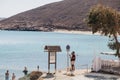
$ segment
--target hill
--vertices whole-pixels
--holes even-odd
[[[0,21],[5,19],[6,18],[0,17]]]
[[[101,1],[102,4],[109,6],[115,9],[120,10],[120,0],[64,0],[62,1],[53,3],[42,6],[39,7],[31,10],[20,13],[8,18],[1,21],[0,22],[0,29],[9,30],[30,30],[37,31],[35,30],[42,31],[52,31],[56,29],[60,29],[75,30],[90,30],[87,26],[85,22],[86,21],[84,21],[91,6],[98,4]]]

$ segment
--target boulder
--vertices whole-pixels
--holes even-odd
[[[32,71],[31,73],[23,77],[18,79],[19,80],[42,80],[44,79],[40,78],[43,73],[39,71]]]
[[[38,71],[34,71],[32,72],[31,72],[30,76],[30,80],[37,80],[43,73]]]

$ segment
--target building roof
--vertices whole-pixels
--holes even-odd
[[[59,46],[50,46],[46,45],[44,48],[45,51],[48,52],[61,52],[61,47]]]

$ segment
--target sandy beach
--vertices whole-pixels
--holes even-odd
[[[120,76],[118,75],[109,74],[101,73],[97,72],[99,73],[93,72],[91,72],[90,68],[89,70],[85,69],[78,69],[74,71],[76,72],[72,73],[75,75],[71,75],[71,72],[66,72],[66,70],[57,70],[56,73],[49,73],[49,74],[46,72],[42,72],[42,76],[41,74],[41,71],[34,71],[26,76],[22,77],[24,78],[19,79],[19,80],[120,80]],[[35,75],[33,77],[35,77],[33,79],[31,79],[30,79],[30,75]],[[41,76],[39,76],[40,74]],[[37,78],[36,77],[37,77],[39,78]]]
[[[62,30],[55,30],[52,32],[63,33],[76,34],[84,34],[88,35],[93,35],[91,31],[80,31],[68,30],[64,30],[60,29]],[[95,33],[94,35],[98,35],[100,35],[100,33]]]
[[[66,76],[66,71],[64,70],[55,72],[57,73],[55,74],[48,75],[45,73],[41,76],[43,79],[44,80],[120,80],[120,76],[113,75],[100,73],[91,73],[91,72],[89,69],[88,71],[85,69],[79,69],[81,70],[77,70],[74,72],[74,76],[70,76],[69,74],[70,74],[69,72]],[[38,79],[41,80],[41,79],[42,78]]]

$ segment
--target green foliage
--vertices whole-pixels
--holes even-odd
[[[117,34],[118,33],[117,28],[120,24],[120,22],[119,24],[120,18],[119,20],[120,16],[119,18],[120,14],[118,12],[111,8],[103,6],[104,5],[98,5],[94,6],[94,7],[90,9],[90,11],[88,15],[87,23],[91,28],[92,26],[92,32],[94,33],[99,32],[104,35],[107,36],[111,36],[113,34]]]
[[[113,9],[109,7],[106,7],[102,5],[97,5],[93,7],[92,7],[88,15],[88,17],[87,22],[88,26],[92,28],[92,32],[94,33],[99,32],[103,35],[111,37],[113,37],[114,42],[110,42],[108,45],[110,49],[115,50],[116,50],[116,57],[117,55],[120,59],[120,44],[117,38],[117,35],[120,34],[120,13]]]
[[[115,42],[109,42],[108,47],[113,50],[116,50],[117,48],[117,46]]]
[[[108,43],[108,47],[113,50],[117,50],[118,45],[120,49],[120,42],[116,43],[114,39],[113,39],[109,41],[111,42]],[[116,53],[115,57],[116,56],[120,56],[120,54]]]

